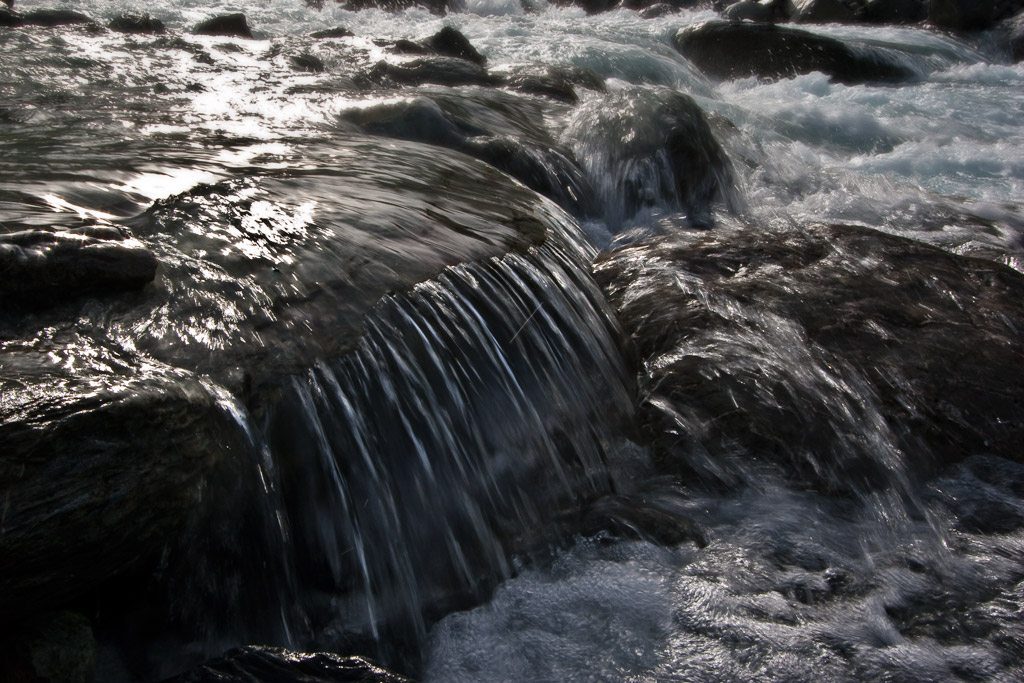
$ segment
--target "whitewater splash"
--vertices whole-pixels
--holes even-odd
[[[191,35],[191,27],[235,6],[98,2],[83,8],[99,20],[142,9],[166,23],[168,34],[132,36],[85,27],[2,29],[0,247],[47,272],[47,254],[82,246],[100,255],[73,285],[46,285],[47,307],[5,288],[2,324],[5,442],[32,462],[66,457],[66,444],[89,443],[80,457],[149,452],[168,488],[122,464],[113,492],[152,490],[168,503],[106,512],[113,535],[87,515],[49,516],[81,537],[52,562],[80,562],[86,588],[53,574],[49,590],[3,603],[24,622],[43,604],[86,614],[99,643],[99,680],[158,680],[233,646],[256,643],[367,654],[426,680],[1015,680],[1022,670],[1021,320],[1021,231],[1021,67],[998,62],[986,46],[915,28],[815,27],[905,80],[843,84],[823,71],[719,80],[681,53],[681,33],[718,16],[706,9],[647,19],[625,10],[589,17],[580,10],[483,1],[444,18],[420,10],[352,12],[282,0],[244,6],[255,40]],[[28,590],[37,580],[29,499],[63,481],[94,511],[119,497],[68,472],[30,466],[15,477],[5,469],[3,580]],[[93,283],[109,263],[139,265],[142,281]],[[457,27],[473,47],[438,47],[443,26]],[[150,424],[151,444],[132,420]],[[138,540],[126,554],[119,533]]]

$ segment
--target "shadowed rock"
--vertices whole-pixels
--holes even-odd
[[[376,8],[391,12],[396,12],[414,7],[422,7],[436,15],[444,15],[452,8],[449,0],[345,0],[341,3],[343,8],[352,11],[360,11],[366,9]]]
[[[550,198],[575,215],[581,216],[593,211],[593,193],[580,170],[566,150],[561,149],[545,132],[539,112],[505,93],[484,91],[472,98],[466,97],[460,101],[440,95],[386,103],[345,112],[341,117],[367,134],[419,141],[454,149],[478,158],[507,173],[532,189]],[[533,126],[522,125],[523,120],[536,119]]]
[[[155,278],[157,263],[155,256],[138,240],[126,238],[120,231],[111,227],[90,226],[66,231],[31,230],[0,235],[0,291],[5,301],[4,308],[10,308],[12,301],[20,307],[74,298],[86,294],[140,289]]]
[[[915,77],[914,72],[898,61],[898,56],[881,48],[864,46],[852,47],[836,39],[793,28],[743,22],[710,22],[702,25],[680,30],[675,37],[675,45],[681,54],[706,73],[716,78],[731,79],[755,76],[770,79],[785,78],[817,71],[824,73],[834,81],[845,84],[905,82]]]
[[[450,26],[445,26],[423,43],[438,55],[453,57],[467,60],[482,66],[486,63],[486,58],[480,54],[463,34]]]
[[[321,31],[317,31],[310,34],[312,38],[321,39],[340,38],[347,37],[351,37],[355,34],[348,29],[343,27],[334,27],[336,28],[326,29]]]
[[[896,485],[899,476],[923,478],[974,453],[989,453],[1020,462],[1024,449],[1024,355],[1020,343],[1024,319],[1024,276],[1000,264],[958,256],[918,243],[863,228],[844,226],[812,226],[799,231],[773,233],[749,227],[685,236],[614,252],[596,265],[596,273],[636,344],[649,374],[645,377],[640,412],[644,432],[665,469],[683,476],[731,482],[734,463],[768,461],[782,466],[795,482],[809,482],[822,489],[848,492]],[[870,440],[849,438],[869,424]]]
[[[165,25],[158,19],[154,18],[147,14],[124,13],[112,19],[108,24],[108,28],[114,31],[125,33],[150,34],[161,34],[165,32]]]
[[[103,582],[155,560],[165,546],[175,540],[200,506],[208,476],[244,444],[244,436],[203,384],[185,373],[154,364],[139,367],[129,353],[73,335],[59,339],[0,343],[0,391],[4,399],[0,404],[0,490],[3,502],[3,531],[0,538],[0,622],[61,604],[87,592]]]
[[[408,86],[432,84],[454,87],[468,85],[488,85],[494,83],[492,78],[483,67],[463,59],[447,57],[427,57],[398,64],[381,61],[369,71],[369,78],[376,83]]]
[[[409,679],[376,666],[361,657],[344,657],[330,653],[306,653],[294,652],[280,648],[258,647],[246,647],[229,651],[223,657],[208,662],[193,670],[165,681],[165,683],[410,683]]]
[[[858,16],[849,3],[840,0],[797,0],[796,7],[795,21],[802,23],[850,23],[858,20]]]
[[[24,24],[46,27],[54,27],[72,25],[91,24],[95,21],[90,17],[84,14],[72,10],[58,9],[39,9],[23,15]]]
[[[245,38],[252,39],[253,35],[248,25],[245,15],[242,12],[214,17],[202,22],[193,29],[193,34],[202,35]]]

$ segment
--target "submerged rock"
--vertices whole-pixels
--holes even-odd
[[[193,30],[193,34],[202,35],[245,38],[250,39],[254,38],[244,13],[234,13],[215,17],[199,23]]]
[[[310,33],[311,37],[318,39],[341,38],[354,36],[354,33],[349,29],[342,27],[334,27],[336,28],[327,29]]]
[[[684,28],[676,34],[675,45],[681,54],[706,73],[716,78],[731,79],[755,76],[770,79],[785,78],[817,71],[824,73],[834,81],[846,84],[903,82],[915,78],[914,71],[901,63],[897,55],[885,49],[865,46],[852,47],[836,39],[793,28],[743,22],[710,22],[694,27]]]
[[[500,72],[494,74],[501,86],[527,94],[544,97],[557,101],[574,104],[580,100],[578,89],[600,92],[606,92],[604,80],[597,74],[588,68],[565,65],[547,65],[535,63],[506,65]]]
[[[597,263],[596,273],[634,340],[647,369],[640,412],[642,428],[663,467],[682,476],[729,482],[753,462],[771,462],[781,467],[793,480],[831,491],[851,491],[898,486],[903,477],[925,479],[940,468],[974,454],[989,453],[1020,462],[1024,449],[1024,354],[1019,343],[1024,317],[1024,276],[1000,264],[952,255],[939,249],[864,228],[845,226],[811,226],[798,231],[770,232],[749,227],[686,236],[616,251]]]
[[[605,221],[615,230],[642,209],[661,207],[684,210],[693,225],[710,225],[712,207],[718,202],[735,209],[740,202],[734,187],[732,167],[724,151],[716,140],[702,111],[692,98],[679,92],[644,90],[625,91],[607,99],[595,100],[579,108],[572,117],[564,135],[602,201]]]
[[[260,647],[245,647],[232,650],[220,658],[208,662],[193,670],[168,680],[163,683],[410,683],[409,679],[379,667],[360,657],[344,657],[330,653],[299,653],[280,648]]]
[[[415,7],[421,7],[436,15],[443,15],[453,8],[450,0],[343,0],[342,8],[352,11],[358,11],[375,8],[391,12],[396,12]]]
[[[158,262],[151,251],[137,240],[127,237],[115,227],[87,226],[70,230],[32,230],[0,235],[0,271],[5,274],[0,286],[4,309],[31,307],[78,297],[87,294],[139,290],[154,279]]]
[[[60,9],[41,9],[30,12],[25,15],[25,20],[27,24],[48,27],[53,27],[70,25],[89,24],[95,23],[93,19],[87,15],[72,10]]]
[[[443,85],[452,87],[470,85],[492,85],[493,80],[484,68],[474,63],[458,58],[435,56],[421,58],[398,64],[383,61],[374,66],[369,73],[370,80],[378,83],[408,86],[427,84]]]
[[[161,34],[165,32],[165,26],[160,20],[152,17],[148,14],[138,14],[125,12],[114,18],[108,24],[108,28],[114,31],[125,33],[152,34]]]

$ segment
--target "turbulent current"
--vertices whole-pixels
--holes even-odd
[[[0,26],[0,660],[0,679],[138,683],[168,679],[241,645],[360,656],[421,681],[1018,681],[1024,676],[1024,66],[1011,63],[997,31],[958,37],[932,28],[827,24],[794,27],[724,23],[712,7],[647,15],[623,8],[601,14],[519,0],[472,0],[444,17],[416,7],[395,12],[289,0],[88,0],[59,6],[85,13],[93,22]],[[197,34],[203,20],[242,11],[253,36]],[[20,679],[19,662],[61,660],[62,672]],[[164,25],[108,30],[109,20],[142,12]],[[27,18],[50,2],[19,0],[13,8]]]

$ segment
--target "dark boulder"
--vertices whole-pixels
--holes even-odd
[[[211,473],[239,456],[246,437],[204,383],[186,373],[149,362],[143,366],[120,348],[91,341],[77,334],[50,333],[44,340],[0,343],[0,390],[5,398],[0,405],[0,491],[4,491],[3,524],[0,545],[0,623],[62,605],[111,579],[155,561],[201,510]]]
[[[824,73],[834,81],[846,84],[905,82],[914,78],[916,73],[899,61],[897,54],[884,49],[862,45],[855,48],[836,39],[793,28],[743,22],[710,22],[699,26],[681,29],[675,36],[675,45],[681,54],[706,73],[716,78],[729,79],[755,76],[768,79],[785,78],[816,71]]]
[[[59,9],[40,9],[28,13],[24,15],[25,24],[46,27],[54,27],[72,25],[93,24],[94,20],[90,17],[82,13],[71,10]]]
[[[851,5],[843,0],[798,0],[794,20],[799,23],[850,23],[858,21],[859,17]]]
[[[354,33],[348,29],[343,27],[332,28],[314,32],[310,34],[312,38],[320,39],[341,38],[354,36]]]
[[[371,81],[385,85],[395,85],[410,86],[428,84],[442,85],[453,87],[471,85],[492,85],[494,80],[483,67],[463,59],[437,56],[420,58],[397,64],[383,61],[374,66],[368,74]]]
[[[928,14],[927,0],[869,0],[863,10],[861,17],[866,22],[882,24],[907,24],[916,23],[924,20]]]
[[[991,27],[998,17],[996,0],[927,0],[927,20],[935,26],[957,32],[983,30]]]
[[[658,206],[686,212],[693,225],[710,225],[713,205],[720,203],[736,209],[739,201],[734,185],[732,167],[724,151],[716,140],[700,107],[688,96],[676,92],[638,89],[621,92],[607,100],[595,100],[577,109],[566,130],[565,137],[578,161],[583,167],[602,202],[604,220],[615,230],[641,210]]]
[[[197,35],[236,37],[250,39],[254,37],[244,14],[239,13],[217,16],[202,22],[193,28],[193,33]]]
[[[438,55],[463,59],[482,66],[486,63],[486,58],[480,54],[464,35],[456,29],[446,25],[435,34],[424,41],[424,45]]]
[[[725,9],[722,14],[725,19],[735,22],[744,21],[771,23],[787,21],[795,15],[796,10],[791,0],[766,0],[762,2],[758,0],[742,0]]]
[[[154,18],[147,14],[126,13],[126,12],[112,19],[108,24],[108,28],[114,31],[125,33],[150,34],[161,34],[165,32],[165,25],[158,19]]]
[[[5,5],[0,7],[0,27],[13,27],[25,25],[25,17],[21,14],[12,10],[9,6]]]
[[[4,307],[45,304],[88,294],[138,290],[154,279],[158,261],[151,251],[138,240],[128,238],[115,227],[89,226],[70,230],[32,230],[0,235],[0,292],[4,300]]]
[[[96,679],[96,643],[89,620],[81,614],[66,611],[58,612],[42,612],[16,624],[7,633],[0,629],[0,679],[8,683],[93,683]]]
[[[453,9],[449,0],[344,0],[341,6],[350,11],[358,11],[375,8],[391,12],[396,12],[415,7],[421,7],[438,16],[446,14],[449,10]]]
[[[1011,59],[1015,64],[1024,61],[1024,15],[1023,13],[1010,22],[1008,22],[1008,45]]]
[[[330,653],[299,653],[280,648],[260,647],[245,647],[229,651],[222,657],[208,662],[197,668],[168,680],[163,683],[410,683],[409,679],[379,667],[360,657],[344,657]]]
[[[780,468],[795,483],[834,492],[855,492],[897,485],[901,478],[922,480],[970,455],[987,453],[1020,462],[1024,453],[1024,356],[1020,342],[1024,319],[1024,276],[998,263],[958,256],[923,244],[860,227],[819,225],[780,233],[747,226],[674,237],[613,252],[596,264],[596,274],[636,344],[645,369],[639,413],[644,438],[655,447],[658,464],[680,477],[734,485],[764,462]]]
[[[326,70],[326,66],[320,58],[314,55],[308,53],[304,53],[299,55],[294,55],[289,58],[289,62],[294,70],[312,73],[321,73]]]
[[[589,14],[597,14],[615,9],[619,5],[619,0],[555,0],[552,4],[559,6],[576,6],[581,8]]]
[[[350,110],[342,115],[343,119],[367,134],[418,141],[454,149],[484,161],[512,176],[530,188],[552,199],[574,215],[584,216],[593,208],[593,193],[578,166],[543,130],[542,124],[524,127],[519,122],[531,116],[531,111],[512,108],[513,98],[496,92],[492,97],[477,96],[482,106],[478,109],[468,107],[469,99],[459,102],[441,96],[423,97]],[[504,125],[493,125],[504,118]]]

